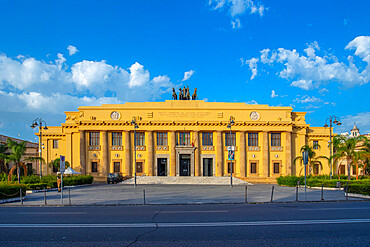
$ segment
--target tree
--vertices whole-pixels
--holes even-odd
[[[305,145],[301,147],[300,152],[301,153],[305,151],[308,151],[308,168],[310,168],[309,172],[310,171],[313,169],[315,164],[319,164],[322,169],[322,164],[320,160],[324,159],[329,160],[326,156],[320,156],[316,157],[316,153],[314,150],[322,147],[319,146],[321,145],[316,144],[312,147],[308,145]],[[294,165],[299,160],[302,165],[303,163],[303,157],[301,156],[299,156],[294,159]],[[304,168],[302,166],[302,168],[300,171],[301,174],[301,170]],[[306,172],[308,173],[307,169]]]
[[[5,159],[6,154],[8,153],[8,149],[6,144],[0,144],[0,173],[3,172],[7,173],[7,169]]]
[[[336,162],[337,162],[342,159],[346,160],[347,164],[348,178],[349,181],[351,179],[350,170],[353,164],[354,165],[356,166],[356,180],[358,180],[358,167],[361,162],[365,156],[365,155],[369,154],[364,147],[364,146],[367,142],[367,138],[362,136],[357,136],[359,137],[352,137],[348,138],[344,137],[341,137],[341,141],[338,145],[337,143],[336,152],[331,158]]]
[[[27,142],[26,141],[18,142],[12,140],[12,139],[8,138],[6,144],[9,151],[9,154],[4,155],[4,158],[5,162],[13,162],[16,166],[18,177],[18,183],[20,183],[20,165],[23,165],[25,170],[26,170],[26,168],[24,164],[24,161],[33,161],[38,160],[41,162],[45,161],[40,157],[25,157],[26,147]],[[11,175],[9,172],[9,176]]]
[[[58,171],[59,171],[60,167],[60,158],[58,158],[54,160],[48,164],[49,166],[49,167],[53,168]],[[70,163],[67,161],[65,161],[65,168],[66,168],[70,167]]]

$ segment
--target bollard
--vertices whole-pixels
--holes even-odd
[[[145,190],[144,189],[143,192],[143,205],[146,205]]]
[[[273,196],[274,190],[274,186],[272,186],[271,198],[271,202],[273,202]]]
[[[20,188],[20,195],[21,205],[23,205],[23,199],[22,192],[22,188]]]
[[[296,190],[296,200],[298,203],[298,185],[297,183]]]
[[[71,200],[70,191],[70,187],[68,190],[68,193],[69,205],[71,205]]]
[[[322,185],[321,196],[321,200],[324,200],[323,191],[323,183]]]
[[[245,203],[248,203],[247,196],[247,186],[245,186]]]
[[[46,193],[46,189],[44,186],[44,204],[47,205]]]

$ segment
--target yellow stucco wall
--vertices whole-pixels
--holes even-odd
[[[295,165],[293,161],[300,153],[300,148],[306,144],[312,146],[314,140],[319,142],[321,147],[317,152],[317,156],[322,155],[329,156],[329,129],[321,127],[311,127],[305,122],[305,112],[292,112],[292,107],[271,107],[267,105],[248,105],[244,103],[223,103],[205,102],[200,100],[192,101],[179,101],[168,100],[164,102],[127,103],[118,105],[104,105],[96,107],[79,107],[77,112],[65,112],[67,120],[58,127],[51,127],[43,132],[43,141],[46,145],[43,154],[44,159],[49,162],[62,155],[66,155],[66,160],[71,163],[72,168],[83,173],[91,174],[98,178],[105,178],[108,172],[113,172],[113,162],[120,162],[120,172],[124,175],[132,175],[134,160],[134,129],[131,123],[133,116],[137,117],[138,132],[145,132],[145,147],[138,147],[136,154],[136,159],[144,164],[143,175],[156,175],[156,157],[166,157],[169,168],[166,175],[173,176],[179,173],[178,159],[175,155],[186,151],[171,141],[171,133],[190,132],[190,145],[187,149],[192,155],[192,174],[202,175],[202,157],[213,157],[213,169],[216,176],[228,176],[227,163],[228,152],[225,146],[225,133],[229,133],[228,124],[231,115],[235,118],[235,123],[230,130],[236,134],[235,169],[235,176],[255,178],[269,178],[273,179],[278,176],[289,174],[299,175],[301,168],[299,162]],[[100,145],[96,147],[89,147],[89,132],[100,132]],[[203,132],[211,132],[213,136],[213,147],[202,147],[202,136]],[[120,149],[112,146],[112,132],[122,132],[122,145]],[[248,136],[250,132],[258,132],[258,148],[252,148],[248,146]],[[157,147],[157,132],[166,132],[168,147]],[[271,147],[271,133],[281,133],[281,147]],[[321,174],[329,174],[329,167],[327,162],[323,161],[323,168],[319,170]],[[250,173],[250,162],[257,162],[257,173]],[[98,162],[98,172],[91,172],[91,164],[94,161]],[[273,163],[279,163],[279,173],[273,174]],[[53,140],[59,140],[59,149],[52,149]],[[116,111],[119,115],[119,119],[112,119],[111,114]],[[151,134],[153,136],[152,145],[147,144]],[[48,173],[52,172],[50,168],[45,167],[44,171]],[[107,134],[107,145],[102,141]],[[195,138],[197,130],[199,134],[198,140]],[[253,118],[254,111],[257,117]]]

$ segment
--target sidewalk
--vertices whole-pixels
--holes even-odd
[[[245,186],[235,186],[231,188],[230,186],[210,185],[139,185],[135,189],[132,185],[118,184],[111,184],[109,185],[95,185],[70,189],[71,199],[71,205],[133,205],[144,204],[144,189],[145,191],[145,204],[182,204],[225,203],[245,203]],[[248,203],[256,203],[271,202],[271,198],[272,186],[274,186],[273,202],[292,202],[296,201],[296,187],[284,187],[276,185],[265,184],[247,185],[247,197]],[[44,205],[44,193],[27,194],[27,198],[23,201],[23,205],[28,206],[35,206]],[[345,193],[341,191],[324,190],[324,201],[337,201],[346,200]],[[52,191],[46,193],[47,199],[47,205],[61,205],[61,193]],[[313,189],[307,189],[307,201],[321,201],[321,190]],[[304,187],[300,187],[299,192],[298,201],[305,201]],[[68,188],[64,193],[63,201],[65,206],[69,204],[68,193]],[[4,205],[20,205],[20,202],[11,202]],[[362,199],[349,197],[348,200],[360,200]]]

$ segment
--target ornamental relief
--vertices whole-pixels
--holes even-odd
[[[120,118],[120,113],[116,111],[113,111],[110,115],[111,119],[114,120],[119,120]]]
[[[258,112],[254,111],[252,113],[251,111],[250,118],[251,120],[255,121],[259,119],[260,118],[260,114]]]

